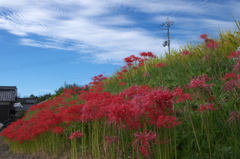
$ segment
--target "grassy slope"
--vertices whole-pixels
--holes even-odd
[[[186,92],[193,94],[197,93],[199,90],[194,89],[190,90],[185,87],[189,85],[192,78],[200,75],[207,74],[211,79],[208,83],[214,84],[209,92],[200,91],[199,93],[206,96],[201,99],[197,99],[182,105],[178,105],[175,109],[181,112],[178,117],[184,120],[183,124],[177,126],[176,131],[171,135],[177,143],[172,143],[178,151],[176,155],[181,158],[202,158],[201,156],[205,156],[204,158],[236,158],[239,154],[236,150],[240,148],[238,135],[239,131],[235,124],[230,125],[226,122],[229,118],[232,111],[239,111],[238,105],[240,104],[239,95],[239,90],[232,92],[223,91],[224,83],[223,79],[224,75],[232,71],[236,60],[226,58],[231,52],[236,50],[240,45],[240,36],[239,32],[234,34],[230,32],[223,33],[220,33],[220,37],[217,41],[220,47],[211,49],[207,48],[204,43],[200,44],[191,43],[184,47],[183,50],[189,50],[191,54],[182,56],[180,55],[182,50],[172,52],[172,55],[164,58],[154,59],[147,63],[145,67],[140,68],[136,70],[131,70],[123,75],[125,78],[120,80],[116,78],[113,80],[108,81],[108,85],[105,86],[107,91],[114,93],[118,93],[132,85],[148,85],[152,87],[160,87],[162,86],[170,88],[179,87],[184,88]],[[195,113],[192,109],[198,108],[200,104],[207,103],[206,99],[210,96],[216,97],[216,99],[210,103],[215,103],[215,107],[222,107],[215,112],[209,112],[206,114]],[[166,66],[161,68],[154,67],[154,64],[159,63],[166,63]],[[118,85],[119,81],[128,83],[124,86]],[[144,76],[145,72],[149,73],[149,76]]]
[[[229,118],[232,111],[239,112],[238,106],[240,103],[239,96],[240,90],[236,89],[233,91],[223,91],[225,82],[223,78],[226,73],[233,72],[233,67],[237,60],[225,58],[232,52],[236,50],[240,44],[240,36],[239,31],[237,34],[229,32],[220,33],[220,38],[216,40],[218,44],[218,48],[207,48],[205,43],[200,44],[194,43],[189,44],[179,51],[172,51],[171,56],[167,56],[163,58],[155,58],[148,61],[142,66],[137,69],[129,69],[128,72],[122,74],[123,79],[118,79],[116,74],[112,76],[110,80],[102,81],[107,84],[104,87],[106,92],[110,92],[113,94],[117,94],[133,85],[148,85],[151,87],[168,87],[169,89],[173,89],[179,87],[183,88],[185,92],[194,95],[194,100],[174,105],[176,112],[175,116],[182,120],[182,124],[178,125],[174,130],[164,131],[170,141],[166,146],[160,146],[165,152],[161,153],[157,148],[153,149],[154,153],[159,155],[163,158],[237,158],[240,154],[239,150],[240,146],[238,141],[240,141],[239,134],[240,130],[237,122],[232,122],[230,125],[227,121]],[[186,87],[194,77],[206,74],[211,78],[207,83],[213,85],[210,90],[200,89],[190,89]],[[214,103],[214,108],[220,108],[216,111],[198,112],[193,110],[199,108],[199,104],[205,104],[207,103]],[[191,53],[188,55],[181,55],[182,50],[187,50]],[[164,63],[165,67],[155,67],[153,66],[158,63]],[[45,142],[52,138],[50,134],[48,139],[46,134],[45,137],[39,138],[42,139],[47,138]],[[119,85],[120,82],[125,82],[127,85]],[[29,112],[28,116],[34,115],[34,113]],[[159,158],[159,156],[153,156],[153,158]],[[215,99],[210,100],[211,97],[215,97]],[[15,144],[17,148],[20,146]],[[14,143],[8,142],[13,145]],[[68,98],[71,100],[74,98]]]

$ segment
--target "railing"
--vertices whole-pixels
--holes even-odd
[[[3,125],[2,129],[5,128],[12,123],[15,119],[16,118],[12,117],[7,120],[3,122],[2,123]]]

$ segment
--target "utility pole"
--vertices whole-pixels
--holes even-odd
[[[167,41],[164,41],[163,46],[163,47],[168,46],[168,52],[170,56],[170,37],[171,39],[170,34],[170,26],[173,25],[174,22],[170,21],[169,22],[169,18],[167,18],[167,22],[164,23],[160,26],[164,27],[162,26],[167,26],[167,29],[163,29],[163,30],[167,30]]]

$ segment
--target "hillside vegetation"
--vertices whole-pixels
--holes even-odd
[[[39,154],[47,154],[53,158],[60,158],[65,155],[70,158],[119,159],[133,158],[172,159],[237,159],[240,155],[240,122],[240,113],[239,109],[240,99],[240,51],[236,51],[240,44],[240,27],[237,21],[237,30],[233,32],[229,31],[219,32],[219,39],[214,39],[205,34],[200,35],[201,42],[191,43],[178,50],[171,50],[171,56],[167,54],[163,57],[158,57],[150,52],[142,52],[139,57],[133,55],[125,58],[126,65],[110,77],[104,77],[103,75],[95,76],[90,84],[83,87],[74,87],[66,90],[61,94],[45,102],[31,107],[24,117],[11,124],[0,135],[4,137],[11,150],[16,153]]]

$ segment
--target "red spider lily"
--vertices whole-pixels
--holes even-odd
[[[139,54],[141,55],[139,56],[147,57],[148,55],[148,53],[144,52],[143,52]]]
[[[234,89],[239,88],[240,88],[240,75],[238,75],[232,72],[225,74],[224,78],[222,79],[226,81],[223,89],[226,91],[236,90]]]
[[[117,136],[109,136],[111,137],[107,136],[105,137],[106,141],[106,144],[105,149],[107,149],[109,145],[109,144],[114,143],[116,143],[120,138]]]
[[[207,100],[207,102],[211,102],[216,100],[216,97],[211,95]]]
[[[106,116],[107,110],[108,107],[106,107],[112,103],[115,96],[110,94],[109,92],[104,92],[102,93],[98,92],[94,92],[92,93],[88,93],[88,94],[85,98],[86,101],[82,109],[81,110],[82,115],[81,117],[81,121],[86,122],[89,120],[97,120],[101,118]]]
[[[226,74],[225,75],[223,79],[224,80],[232,79],[236,79],[237,77],[237,75],[235,73],[231,72]]]
[[[128,72],[128,70],[127,69],[123,69],[122,72]]]
[[[124,98],[118,97],[114,98],[111,99],[113,99],[113,103],[109,105],[107,111],[108,111],[107,115],[108,121],[110,124],[113,123],[121,126],[119,127],[122,128],[126,128],[126,126],[131,129],[136,129],[142,127],[142,126],[139,119],[140,119],[140,115],[143,113],[141,109],[138,109],[139,107],[130,103],[126,103],[124,100]]]
[[[230,123],[231,123],[236,120],[239,122],[240,122],[240,112],[232,111],[230,113],[231,117],[226,121]]]
[[[75,132],[73,132],[71,133],[70,137],[67,137],[72,140],[76,138],[80,138],[84,136],[83,135],[79,130]]]
[[[153,66],[157,67],[164,67],[166,65],[163,63],[157,63],[157,64]]]
[[[140,56],[152,58],[156,58],[156,56],[151,52],[143,52],[139,54],[141,55]]]
[[[206,74],[202,75],[201,75],[191,79],[190,85],[186,86],[189,88],[204,88],[208,89],[215,84],[208,84],[205,82],[211,79],[207,76],[209,75],[204,75]]]
[[[118,79],[123,79],[123,77],[121,76],[117,76]]]
[[[160,115],[163,115],[168,113],[172,113],[172,107],[174,95],[168,90],[164,90],[160,89],[155,90],[146,86],[144,87],[138,87],[136,90],[136,87],[133,87],[133,90],[129,88],[130,92],[129,93],[135,89],[135,92],[133,93],[133,97],[130,93],[127,98],[128,98],[130,103],[128,103],[132,105],[135,106],[129,109],[132,110],[131,115],[133,115],[134,119],[136,118],[139,119],[139,118],[144,119],[148,119],[147,122],[148,122],[155,125],[157,120]]]
[[[138,69],[138,67],[131,67],[134,69]]]
[[[233,67],[233,71],[237,73],[239,73],[240,71],[240,61],[239,59]]]
[[[144,66],[145,62],[145,61],[149,60],[145,58],[146,59],[139,59],[138,67],[143,66]]]
[[[204,39],[204,40],[208,39],[208,35],[206,34],[202,34],[201,36],[200,34],[200,39]]]
[[[239,89],[240,87],[240,77],[239,75],[237,79],[233,79],[225,82],[224,88],[222,88],[226,91],[231,91],[237,89]]]
[[[227,58],[231,59],[235,58],[240,59],[240,50],[236,51],[232,51],[230,55],[227,56]]]
[[[109,136],[111,137],[107,136],[105,138],[108,144],[109,143],[115,142],[120,139],[118,136]]]
[[[139,57],[134,56],[136,55],[131,55],[131,56],[124,58],[124,61],[127,63],[131,63],[139,60],[141,58]]]
[[[205,43],[207,48],[215,48],[219,47],[219,44],[215,41],[211,39],[209,39],[207,34],[203,34],[199,36],[201,37],[200,38],[204,40]]]
[[[122,72],[117,72],[117,75],[122,75],[124,73]]]
[[[147,132],[145,129],[144,132],[138,132],[134,133],[134,135],[136,139],[133,143],[133,147],[134,146],[138,148],[139,146],[140,150],[139,148],[141,154],[145,157],[150,157],[151,152],[150,145],[150,141],[156,140],[157,135],[156,133],[151,131]]]
[[[214,104],[215,103],[212,103],[208,104],[204,104],[206,105],[200,104],[200,108],[194,111],[207,111],[211,110],[215,111],[220,108],[222,107],[213,108]]]
[[[129,67],[133,65],[132,63],[127,63],[127,67],[128,65]]]
[[[88,90],[70,90],[66,89],[64,93],[56,97],[41,104],[32,107],[24,118],[12,124],[6,129],[3,130],[2,135],[14,141],[20,141],[31,140],[33,139],[42,133],[50,131],[57,133],[61,133],[65,130],[58,125],[63,124],[67,127],[70,123],[78,121],[85,122],[102,119],[106,119],[110,123],[115,123],[123,129],[127,128],[134,129],[140,128],[147,124],[160,125],[157,121],[161,115],[170,116],[173,112],[173,103],[188,100],[188,96],[181,91],[180,89],[171,91],[163,88],[151,88],[147,85],[139,86],[133,86],[125,90],[118,95],[114,95],[108,92],[103,92],[102,84],[92,85]],[[95,77],[96,80],[101,80],[103,76]],[[73,99],[73,94],[76,99],[70,100],[68,99]],[[169,123],[162,123],[167,125]],[[165,121],[169,122],[170,119]]]
[[[160,115],[168,114],[173,112],[172,108],[173,100],[174,102],[174,97],[172,92],[166,89],[154,89],[147,86],[132,86],[119,94],[119,96],[112,98],[112,104],[109,104],[107,110],[108,111],[107,115],[109,123],[114,123],[127,126],[128,128],[133,129],[141,128],[145,123],[156,125],[156,122]]]
[[[191,54],[190,51],[186,50],[183,50],[181,54],[179,55],[183,56],[186,55],[190,55]]]
[[[140,62],[138,65],[138,67],[144,66],[144,62]]]
[[[54,127],[52,131],[57,134],[60,133],[61,135],[64,131],[64,128],[57,126],[55,127]]]
[[[192,100],[192,95],[184,93],[183,91],[184,90],[179,87],[178,87],[176,88],[172,91],[173,93],[173,95],[175,99],[174,101],[177,103],[180,103],[186,100]]]
[[[173,116],[170,116],[162,115],[157,119],[157,123],[156,124],[158,128],[162,127],[169,128],[175,128],[173,127],[182,123],[178,121],[177,122],[177,118]]]
[[[18,120],[14,123],[16,124],[12,124],[7,128],[9,129],[5,129],[6,131],[7,132],[3,131],[1,135],[3,135],[10,139],[14,141],[19,141],[32,140],[40,134],[51,130],[57,125],[61,123],[62,122],[60,117],[57,115],[53,113],[53,111],[47,109],[43,109],[27,120],[26,117],[20,120]]]
[[[96,85],[102,83],[100,82],[107,79],[107,77],[104,77],[103,74],[99,74],[101,75],[95,76],[91,79],[94,81],[89,83],[89,84],[93,84]]]
[[[158,57],[152,53],[153,52],[148,52],[148,57],[154,58]]]
[[[128,83],[124,82],[120,82],[120,83],[117,84],[119,85],[126,85]]]
[[[206,47],[209,48],[215,48],[219,47],[219,44],[213,40],[209,41],[211,42],[207,42]]]
[[[126,89],[122,92],[119,94],[119,96],[127,99],[132,99],[136,96],[138,96],[146,93],[151,91],[152,90],[148,85],[144,85],[138,86],[132,85],[134,86],[129,87],[131,88]]]
[[[131,63],[130,64],[135,61],[129,57],[125,58],[124,57],[124,61],[127,63]]]
[[[18,141],[18,134],[19,136],[18,130],[21,129],[24,124],[26,124],[26,122],[23,117],[22,119],[20,119],[12,123],[7,128],[3,129],[3,130],[0,134],[0,136],[4,136],[8,139],[14,141]],[[27,136],[27,135],[28,134],[24,135]]]
[[[84,106],[84,104],[78,104],[80,105],[69,106],[71,107],[67,106],[63,106],[58,109],[59,113],[60,114],[63,121],[67,123],[71,123],[75,121],[81,121],[82,113],[81,109],[82,110]]]

